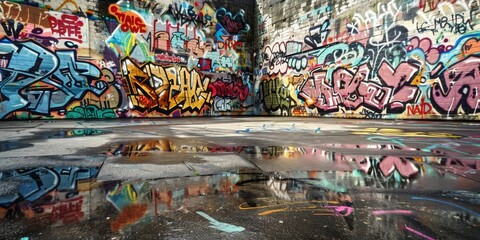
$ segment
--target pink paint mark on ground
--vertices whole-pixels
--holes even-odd
[[[415,234],[428,240],[435,240],[435,238],[430,237],[420,232],[409,227],[405,226],[405,229]]]
[[[412,211],[410,210],[376,210],[371,212],[375,215],[380,215],[397,214],[401,214],[408,215],[412,214]]]

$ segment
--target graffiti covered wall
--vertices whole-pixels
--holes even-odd
[[[145,0],[115,1],[111,0],[17,1],[0,1],[0,119],[63,118],[175,117],[182,116],[249,115],[254,112],[253,75],[253,35],[252,26],[254,1]]]
[[[403,0],[385,1],[331,0],[327,1],[269,0],[245,1],[161,0],[99,0],[31,1],[13,0],[0,2],[0,119],[166,117],[236,115],[268,115],[344,117],[400,119],[452,119],[475,120],[479,119],[480,53],[479,0]]]
[[[478,119],[480,79],[480,0],[388,0],[329,0],[309,1],[287,0],[258,0],[255,13],[255,31],[256,39],[255,60],[256,94],[258,98],[257,112],[263,114],[300,116],[304,115],[342,117],[405,119]]]

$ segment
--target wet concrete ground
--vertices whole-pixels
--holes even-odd
[[[0,239],[355,239],[478,239],[480,228],[480,122],[390,121],[347,119],[241,117],[227,118],[137,119],[98,121],[46,121],[0,122]]]

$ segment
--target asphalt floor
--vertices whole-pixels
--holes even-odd
[[[0,121],[0,239],[353,239],[477,239],[480,232],[480,122],[450,121],[261,117],[191,117],[179,118],[93,120],[46,120]]]

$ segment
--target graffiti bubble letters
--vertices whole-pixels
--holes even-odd
[[[224,8],[219,8],[216,13],[216,17],[218,21],[225,29],[228,33],[235,35],[239,34],[242,32],[246,33],[247,32],[248,32],[250,28],[248,24],[246,23],[245,18],[245,11],[241,10],[234,16]]]
[[[338,111],[340,106],[344,106],[350,109],[357,109],[362,105],[377,112],[382,112],[386,107],[389,112],[400,112],[405,110],[405,104],[414,102],[419,94],[418,86],[412,86],[411,82],[418,73],[418,67],[409,63],[402,62],[395,70],[391,65],[384,61],[380,67],[378,76],[380,83],[369,81],[365,78],[372,71],[367,64],[360,66],[356,72],[343,68],[337,68],[330,77],[325,70],[317,70],[312,73],[312,77],[306,80],[301,86],[299,96],[304,99],[308,106],[317,108],[324,113],[328,113]]]
[[[184,112],[193,112],[200,113],[204,107],[208,107],[212,105],[211,93],[208,89],[210,78],[201,76],[196,70],[189,71],[185,66],[178,69],[173,67],[167,68],[151,63],[147,63],[140,67],[129,58],[122,59],[122,75],[128,85],[127,94],[129,98],[131,109],[146,112],[158,111],[165,114],[169,114],[178,109]]]
[[[0,118],[4,118],[8,114],[12,112],[25,109],[38,114],[48,115],[52,109],[58,110],[63,109],[74,100],[80,100],[89,92],[99,96],[103,94],[108,88],[106,83],[100,79],[102,72],[92,64],[77,60],[76,52],[69,50],[60,50],[53,52],[33,41],[13,42],[9,39],[5,37],[0,40],[0,51],[6,55],[8,60],[4,62],[6,68],[3,68],[0,92],[5,96],[9,96],[0,102]]]
[[[83,21],[77,16],[73,15],[65,14],[61,14],[60,17],[53,14],[51,14],[48,18],[53,36],[58,36],[59,39],[63,39],[67,40],[74,41],[81,43],[83,42],[82,29],[84,25]]]
[[[286,47],[285,43],[275,43],[273,47],[267,46],[264,52],[263,57],[264,64],[268,69],[268,73],[271,74],[276,74],[280,73],[283,74],[287,72],[288,66],[288,62],[286,56]]]
[[[109,8],[109,13],[115,16],[120,23],[121,25],[120,29],[124,32],[130,31],[133,33],[146,33],[147,31],[146,25],[144,21],[141,16],[140,16],[136,13],[132,11],[122,12],[119,5],[112,4]]]
[[[282,115],[286,115],[290,113],[291,108],[297,104],[290,94],[289,88],[292,85],[286,86],[283,84],[281,79],[276,78],[272,80],[265,80],[261,82],[260,91],[261,99],[263,99],[263,105],[267,111],[276,111],[281,110]]]
[[[243,85],[242,81],[236,80],[235,80],[231,82],[227,82],[221,79],[219,79],[209,85],[209,89],[210,89],[212,93],[212,97],[230,98],[231,99],[238,98],[242,101],[246,100],[248,96],[249,89],[248,86]]]
[[[464,112],[468,114],[474,113],[480,108],[479,104],[480,96],[479,92],[480,86],[479,78],[480,76],[480,57],[474,56],[470,56],[465,59],[451,66],[439,75],[440,83],[435,83],[432,89],[432,103],[435,107],[435,109],[441,113],[457,113],[461,105]]]

